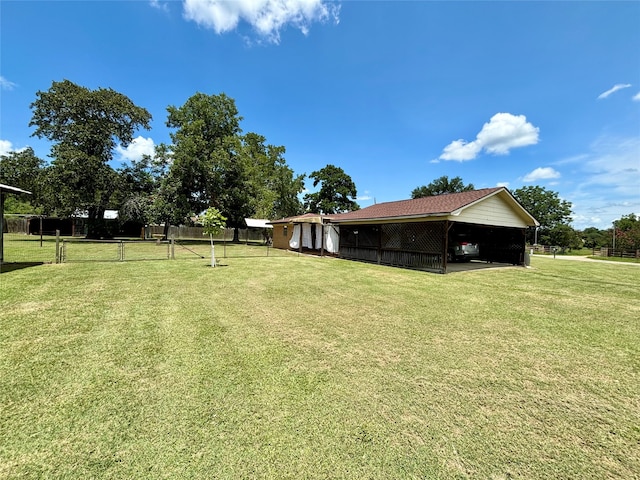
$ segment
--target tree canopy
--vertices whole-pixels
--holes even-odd
[[[190,97],[182,107],[169,107],[167,125],[176,129],[171,135],[174,144],[158,146],[156,157],[163,158],[168,168],[154,201],[154,212],[166,223],[179,223],[211,206],[217,208],[226,219],[228,226],[235,228],[234,238],[237,238],[237,229],[244,225],[244,218],[255,216],[266,218],[294,215],[301,212],[301,203],[298,196],[304,187],[304,175],[298,176],[288,167],[284,158],[285,147],[267,144],[264,136],[251,132],[243,135],[240,126],[241,120],[233,99],[223,95],[207,95],[198,93]]]
[[[538,238],[538,243],[553,243],[550,237],[551,231],[562,225],[569,225],[571,221],[571,202],[560,199],[557,192],[551,191],[539,186],[526,186],[512,192],[514,196],[518,201],[540,224]],[[533,232],[529,232],[528,237],[528,241],[533,242],[535,238]]]
[[[318,192],[310,193],[304,196],[305,209],[309,212],[329,214],[346,212],[360,209],[359,206],[355,201],[357,194],[356,186],[350,176],[345,173],[343,169],[332,165],[328,165],[323,168],[310,174],[310,178],[314,179],[313,186],[316,187],[320,184],[320,188]]]
[[[70,216],[79,210],[87,212],[89,217],[89,237],[97,237],[106,235],[103,215],[118,184],[117,172],[107,163],[113,158],[113,151],[118,144],[125,147],[132,141],[133,135],[138,128],[148,128],[152,116],[146,109],[136,106],[128,97],[111,89],[90,90],[66,80],[53,83],[49,90],[36,92],[37,99],[31,104],[33,114],[29,126],[37,127],[32,135],[53,141],[51,153],[53,160],[44,177],[43,187],[49,208],[60,215]]]
[[[628,215],[622,216],[622,218],[614,222],[616,244],[615,248],[619,250],[636,250],[640,249],[640,218],[633,213]]]
[[[29,147],[21,151],[14,151],[0,157],[0,183],[17,187],[32,193],[31,196],[18,197],[13,195],[8,197],[5,204],[5,212],[10,213],[20,213],[24,214],[35,213],[41,213],[42,179],[42,171],[44,164],[43,160],[36,156],[32,148]]]
[[[439,195],[447,193],[457,193],[474,190],[474,185],[472,184],[465,185],[461,177],[457,176],[451,179],[446,176],[442,176],[425,186],[416,187],[411,194],[412,199]]]
[[[588,227],[581,232],[581,237],[583,241],[585,247],[593,249],[606,246],[610,243],[611,239],[611,235],[607,231],[599,229],[595,227]]]

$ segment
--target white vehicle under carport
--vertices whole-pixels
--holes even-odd
[[[470,241],[459,239],[449,244],[448,253],[448,261],[467,262],[480,257],[480,251],[479,244]]]

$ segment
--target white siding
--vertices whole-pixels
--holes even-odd
[[[457,217],[453,216],[449,217],[453,221],[486,225],[523,228],[528,226],[524,217],[520,216],[518,211],[514,209],[510,203],[506,201],[499,195],[494,195],[484,199],[473,205],[462,210],[461,214]]]

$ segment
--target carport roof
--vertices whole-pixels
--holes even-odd
[[[375,220],[411,219],[415,218],[457,215],[466,208],[494,195],[501,195],[513,208],[518,209],[529,219],[532,226],[539,224],[517,201],[505,187],[495,187],[458,193],[443,194],[435,196],[381,203],[348,213],[333,215],[330,220],[335,223],[367,222]]]
[[[0,183],[0,192],[20,193],[31,194],[31,192],[15,187]]]
[[[245,218],[245,221],[247,225],[247,227],[252,228],[273,228],[273,225],[269,224],[269,220],[265,219],[259,219]]]

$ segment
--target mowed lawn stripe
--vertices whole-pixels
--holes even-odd
[[[640,470],[638,406],[640,359],[637,288],[640,271],[632,266],[560,262],[536,257],[532,269],[514,268],[439,275],[326,258],[291,256],[267,258],[228,258],[220,268],[207,267],[207,260],[46,265],[1,274],[0,282],[0,477],[205,478],[452,478],[456,477],[503,478],[632,478]]]

